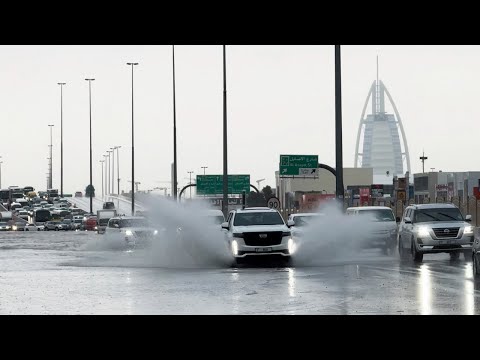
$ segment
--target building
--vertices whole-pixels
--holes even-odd
[[[276,185],[276,190],[275,192],[280,200],[283,208],[284,204],[288,208],[293,208],[296,202],[298,203],[303,195],[315,193],[326,194],[335,194],[336,190],[336,179],[334,175],[327,170],[323,169],[317,169],[318,177],[312,178],[299,176],[283,178],[280,178],[279,171],[275,171]],[[365,187],[370,187],[373,183],[373,168],[343,168],[344,186],[346,190],[348,186],[353,186],[357,185]]]
[[[402,176],[407,170],[410,174],[410,160],[407,142],[400,115],[394,102],[390,94],[382,81],[378,80],[378,65],[377,68],[377,80],[372,84],[363,109],[357,134],[355,158],[354,160],[355,168],[373,168],[374,182],[380,184],[385,183],[391,183],[393,176]],[[388,114],[385,109],[385,94],[394,111],[394,114]],[[371,98],[371,113],[365,117],[365,113]]]
[[[427,199],[432,202],[437,200],[438,198],[442,198],[446,201],[452,201],[452,197],[459,197],[460,201],[465,201],[467,196],[474,196],[474,188],[479,186],[480,171],[454,172],[434,172],[414,174],[414,197],[415,203],[423,203]]]

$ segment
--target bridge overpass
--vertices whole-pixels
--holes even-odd
[[[120,214],[131,215],[131,200],[125,198],[120,196],[112,195],[110,196],[106,196],[102,198],[98,198],[94,197],[92,203],[92,209],[94,214],[96,214],[97,210],[103,210],[103,203],[109,201],[113,202],[118,213]],[[74,197],[70,198],[67,198],[68,202],[85,211],[88,212],[90,211],[90,198],[86,197]],[[135,201],[135,211],[142,211],[146,210],[144,206],[137,201]]]

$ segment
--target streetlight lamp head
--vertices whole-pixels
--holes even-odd
[[[59,83],[56,84],[60,85],[66,85],[66,83],[64,83],[59,82]]]
[[[93,78],[89,79],[91,78],[87,78],[84,80],[89,81],[93,81],[96,79]]]
[[[138,63],[136,62],[134,63],[130,62],[126,64],[129,65],[138,65]]]

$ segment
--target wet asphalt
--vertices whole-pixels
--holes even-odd
[[[142,261],[141,251],[123,251],[104,249],[92,249],[85,245],[92,241],[102,241],[101,235],[90,232],[1,232],[0,237],[0,314],[292,314],[382,314],[409,315],[452,314],[459,315],[480,314],[480,286],[473,281],[471,262],[463,260],[451,261],[447,254],[425,255],[423,263],[400,262],[398,255],[386,256],[375,250],[368,250],[353,259],[338,261],[334,259],[314,267],[303,267],[297,263],[287,267],[280,264],[256,262],[239,267],[183,268],[177,269]]]

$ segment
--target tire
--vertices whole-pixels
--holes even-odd
[[[234,261],[233,267],[234,265],[234,267],[240,265],[244,264],[245,262],[245,258],[235,258]]]
[[[450,252],[450,260],[458,260],[460,256],[460,252],[456,251],[452,252]]]
[[[44,231],[49,231],[48,227],[46,227],[45,226]]]
[[[25,229],[25,231],[30,231],[27,229]]]
[[[466,250],[468,251],[464,251],[463,254],[465,261],[469,262],[472,261],[472,251],[470,250]]]
[[[409,254],[408,253],[402,245],[402,241],[400,236],[399,238],[398,247],[399,257],[400,255],[400,260],[403,261],[407,260],[409,256],[408,256]]]
[[[412,244],[411,248],[412,258],[414,262],[418,263],[423,261],[423,253],[418,252],[414,243],[412,239]]]
[[[473,276],[475,281],[480,281],[480,268],[478,262],[478,260],[476,254],[472,254],[472,260]]]

